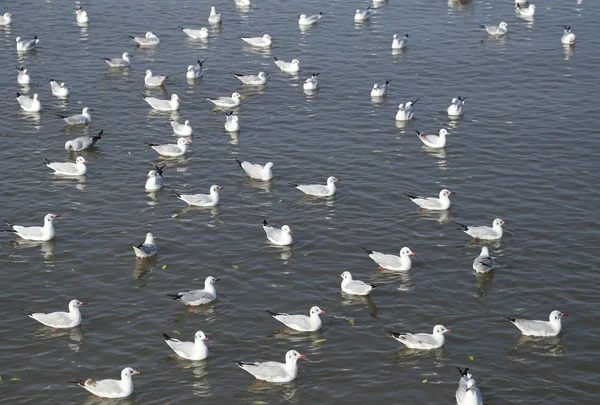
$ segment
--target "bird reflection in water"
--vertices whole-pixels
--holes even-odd
[[[90,395],[81,405],[141,405],[136,402],[132,397],[124,398],[104,398],[98,397],[94,395]]]
[[[365,296],[353,295],[348,294],[344,292],[341,292],[341,301],[342,305],[347,306],[358,304],[363,304],[367,306],[368,312],[371,317],[375,319],[379,319],[379,311],[375,304],[371,299],[370,295]]]
[[[64,338],[68,338],[71,340],[68,344],[69,349],[75,352],[79,352],[81,345],[85,339],[84,331],[82,327],[78,326],[74,328],[64,329],[57,329],[46,326],[37,329],[33,334],[38,337],[42,337],[47,339]]]
[[[264,191],[268,193],[272,193],[273,186],[272,181],[265,181],[255,180],[248,178],[247,178],[242,182],[242,186],[248,188],[259,189]]]
[[[56,243],[54,239],[47,241],[42,242],[36,241],[24,240],[19,237],[11,242],[11,246],[15,248],[31,248],[40,247],[43,256],[45,260],[50,260],[54,258],[54,251],[56,247]]]
[[[216,320],[215,302],[211,302],[210,304],[197,306],[184,305],[179,314],[175,315],[174,320],[176,322],[180,322],[184,320],[189,316],[196,317],[199,315],[205,315],[204,323],[214,323]],[[180,300],[178,303],[181,304]]]
[[[156,256],[152,256],[152,257],[141,260],[136,259],[134,268],[133,272],[133,276],[136,280],[140,280],[148,273],[153,271],[156,267]]]
[[[477,297],[481,298],[487,296],[492,289],[492,283],[494,276],[494,272],[493,270],[487,273],[480,273],[473,271],[476,277],[477,281]]]
[[[267,336],[287,340],[291,343],[304,343],[313,342],[322,339],[322,329],[314,332],[303,332],[297,331],[287,327],[283,327],[285,328],[277,329]]]
[[[285,403],[295,403],[299,402],[299,398],[297,386],[297,380],[294,380],[288,383],[272,383],[259,380],[255,380],[246,387],[245,400],[251,401],[254,403],[264,402],[275,396],[280,397]]]
[[[517,357],[517,352],[520,352],[521,358],[525,353],[545,356],[560,357],[564,356],[564,347],[561,343],[561,336],[544,337],[540,337],[520,335],[515,344],[514,348],[508,351],[507,355],[510,357]]]

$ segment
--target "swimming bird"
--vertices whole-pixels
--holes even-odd
[[[451,205],[450,200],[448,196],[455,193],[446,189],[442,189],[439,193],[439,198],[431,197],[425,197],[410,195],[405,193],[406,196],[410,198],[412,202],[413,202],[423,209],[437,211],[450,209]]]
[[[292,381],[296,379],[298,369],[297,364],[297,360],[306,358],[306,356],[297,352],[296,350],[289,350],[286,354],[284,363],[270,361],[266,362],[252,362],[234,361],[238,366],[254,376],[256,379],[269,382],[284,383]]]
[[[263,222],[263,228],[269,241],[275,245],[282,246],[287,246],[293,244],[292,231],[288,225],[283,225],[280,229],[270,226],[265,219]]]
[[[170,123],[175,134],[181,136],[191,136],[193,133],[193,129],[189,122],[189,120],[184,120],[186,121],[182,124],[177,121],[171,118]]]
[[[456,397],[457,405],[483,405],[482,396],[478,388],[474,379],[472,379],[472,375],[468,372],[468,368],[461,370],[458,366],[457,368],[461,375],[458,388],[456,392]]]
[[[176,94],[172,94],[170,100],[165,100],[147,96],[142,95],[142,98],[154,109],[160,111],[175,111],[179,110],[180,104],[180,99]]]
[[[480,255],[474,260],[473,265],[473,269],[478,273],[486,273],[494,269],[494,262],[492,258],[489,254],[488,246],[483,246]]]
[[[192,206],[205,207],[213,207],[219,204],[219,190],[223,190],[225,188],[217,185],[211,185],[209,192],[211,194],[181,194],[173,192],[174,195],[181,200]]]
[[[274,58],[274,62],[279,69],[287,73],[297,73],[299,70],[300,61],[298,59],[294,59],[290,62],[281,61],[275,57]]]
[[[431,148],[438,149],[445,148],[447,140],[446,137],[450,133],[445,129],[443,128],[439,130],[439,135],[431,135],[415,130],[419,138],[423,143],[425,145]]]
[[[173,157],[179,157],[185,155],[187,152],[187,145],[191,144],[191,141],[184,138],[179,138],[176,144],[163,144],[145,143],[148,145],[162,156]]]
[[[236,116],[232,110],[230,113],[225,113],[226,115],[226,121],[224,125],[225,129],[229,132],[235,132],[239,131],[239,119],[237,115]]]
[[[77,327],[82,324],[82,316],[79,307],[87,305],[87,303],[74,299],[70,301],[68,307],[70,312],[35,313],[23,309],[23,311],[31,318],[47,326],[57,329],[65,329]]]
[[[408,333],[404,334],[388,331],[389,334],[395,339],[402,343],[407,347],[413,349],[427,350],[440,348],[444,345],[445,341],[444,333],[452,331],[447,329],[442,325],[436,325],[433,329],[433,334],[428,334],[424,333],[412,334]]]
[[[319,88],[319,83],[317,77],[320,73],[313,73],[311,77],[311,78],[306,79],[303,85],[303,89],[306,90],[315,90]]]
[[[476,226],[478,227],[464,225],[456,222],[461,228],[458,228],[475,239],[488,240],[498,240],[502,238],[503,234],[503,230],[502,225],[506,224],[506,222],[499,218],[496,218],[493,222],[492,227],[482,226]]]
[[[21,40],[21,37],[16,37],[16,45],[17,51],[21,52],[28,51],[34,49],[39,42],[39,38],[36,36],[31,40]]]
[[[273,176],[272,170],[273,164],[272,162],[267,162],[264,166],[259,164],[253,164],[247,161],[241,161],[236,158],[236,161],[249,177],[256,180],[264,181],[268,181],[272,180]]]
[[[80,7],[79,8],[75,10],[76,17],[76,21],[81,24],[84,24],[89,22],[89,20],[88,13],[85,11]]]
[[[88,149],[89,148],[94,147],[97,141],[101,139],[103,134],[103,129],[98,134],[91,136],[84,136],[78,137],[65,143],[65,149],[69,151],[71,150],[77,152]]]
[[[294,187],[306,194],[318,197],[327,197],[332,196],[336,193],[336,189],[335,182],[341,182],[341,180],[331,175],[327,180],[327,185],[306,185],[290,184]]]
[[[520,16],[525,17],[532,17],[535,15],[535,11],[536,7],[534,4],[530,4],[528,7],[524,7],[518,4],[516,6],[516,11]]]
[[[115,58],[111,59],[107,58],[104,59],[108,65],[112,68],[122,68],[129,67],[131,62],[130,58],[134,57],[128,53],[123,53],[121,58]]]
[[[142,373],[133,369],[134,368],[127,367],[122,370],[120,380],[108,379],[103,380],[83,379],[74,378],[72,382],[77,384],[96,396],[103,398],[125,398],[130,396],[133,392],[133,385],[132,376],[141,374]]]
[[[23,239],[35,241],[49,241],[55,238],[55,230],[53,224],[54,219],[59,218],[61,214],[47,214],[44,218],[44,223],[42,227],[36,226],[29,226],[31,227],[15,225],[5,220],[5,222],[11,229],[6,232],[13,232]]]
[[[76,163],[66,162],[54,162],[48,159],[44,159],[47,167],[51,168],[55,174],[65,176],[84,176],[87,172],[87,168],[85,163],[89,163],[84,157],[80,156],[76,158]]]
[[[151,257],[157,254],[157,247],[152,233],[148,232],[145,239],[143,243],[133,247],[136,257],[143,259]]]
[[[13,14],[11,13],[6,12],[1,16],[0,17],[0,26],[7,27],[11,25],[12,24],[12,20]]]
[[[205,360],[208,356],[208,349],[205,342],[209,340],[202,331],[197,331],[194,336],[194,342],[183,342],[177,339],[175,339],[164,333],[163,334],[165,341],[177,355],[185,359],[192,360]]]
[[[50,81],[50,85],[52,94],[58,97],[65,97],[69,96],[70,93],[64,82],[61,82],[59,85],[55,80],[51,79]]]
[[[91,121],[91,116],[88,112],[93,111],[91,108],[86,107],[82,109],[82,113],[69,116],[64,115],[56,114],[55,115],[66,122],[69,125],[88,125]]]
[[[17,78],[17,82],[20,84],[30,84],[31,82],[31,78],[29,74],[27,69],[23,67],[16,67],[19,71],[18,77]]]
[[[507,34],[507,30],[508,24],[504,22],[500,22],[499,26],[490,26],[480,25],[481,28],[487,31],[487,33],[491,36],[499,37],[503,36]]]
[[[208,38],[209,34],[209,30],[205,27],[200,28],[202,29],[194,29],[179,27],[185,34],[192,38],[197,39],[204,39]]]
[[[165,82],[169,76],[154,75],[150,69],[148,69],[145,73],[144,81],[146,86],[153,87],[157,87],[162,86]]]
[[[189,65],[186,72],[186,78],[189,79],[197,79],[202,77],[203,73],[203,63],[204,63],[206,59],[202,61],[198,60],[197,59],[197,63],[194,67],[194,65]]]
[[[214,283],[221,280],[220,278],[216,278],[209,275],[205,280],[204,285],[205,286],[203,290],[193,290],[185,292],[180,292],[177,294],[170,294],[167,296],[173,297],[173,300],[181,300],[184,304],[192,306],[196,306],[208,304],[216,300],[217,296],[216,287],[215,289]]]
[[[453,98],[450,106],[448,107],[447,112],[450,117],[458,117],[463,115],[465,107],[464,108],[464,104],[466,98],[457,97],[459,98]]]
[[[417,98],[416,100],[407,102],[406,104],[401,104],[399,105],[397,114],[395,119],[398,121],[408,121],[414,118],[414,110],[412,106],[419,100]]]
[[[146,46],[155,46],[159,44],[160,42],[159,38],[154,34],[152,32],[148,31],[143,37],[135,36],[130,36],[130,38],[134,40],[138,45],[143,47]]]
[[[234,0],[234,1],[238,7],[245,7],[250,5],[251,3],[251,1],[249,0]]]
[[[263,48],[267,48],[271,47],[272,42],[272,38],[269,34],[265,34],[261,37],[241,37],[242,40],[250,45],[250,46]]]
[[[317,306],[313,306],[309,312],[309,316],[303,315],[292,315],[284,313],[278,313],[267,310],[268,313],[274,317],[274,318],[288,327],[294,330],[302,332],[314,332],[322,328],[322,322],[319,315],[327,313]]]
[[[365,250],[371,259],[375,262],[381,267],[388,270],[397,271],[407,271],[411,269],[412,265],[411,257],[417,254],[407,247],[403,247],[400,251],[399,256],[394,255],[386,254],[379,252],[370,250],[363,247],[363,250]]]
[[[233,76],[242,82],[243,84],[248,85],[260,86],[264,85],[267,81],[267,79],[268,73],[262,72],[262,71],[255,75],[251,75],[235,74],[234,72]]]
[[[569,315],[557,310],[550,312],[549,321],[535,320],[530,320],[518,319],[506,317],[513,324],[526,336],[532,336],[543,337],[556,336],[561,332],[562,326],[561,318]]]
[[[214,104],[218,107],[231,108],[239,106],[242,98],[246,98],[235,92],[229,97],[207,98],[206,99]]]
[[[561,43],[565,45],[572,45],[574,44],[576,39],[576,35],[575,34],[571,32],[571,27],[569,26],[563,26],[564,30],[563,34],[561,38]]]
[[[407,45],[408,39],[410,36],[407,32],[404,37],[401,38],[396,34],[393,35],[392,49],[398,50],[400,49],[404,49]]]
[[[145,185],[145,191],[156,191],[162,189],[164,185],[163,182],[163,176],[162,178],[163,171],[166,166],[166,163],[161,166],[155,165],[155,169],[149,171]]]
[[[362,281],[357,280],[353,280],[352,274],[348,271],[344,271],[339,277],[343,279],[341,283],[341,290],[345,293],[352,295],[358,295],[362,296],[369,295],[374,288],[379,286],[376,284],[366,283]]]
[[[372,13],[372,11],[371,6],[368,6],[363,12],[359,9],[357,9],[355,13],[354,20],[356,22],[363,22],[369,20]]]
[[[217,14],[214,6],[212,6],[211,9],[210,16],[209,14],[208,22],[213,25],[217,25],[222,23],[222,19],[221,14]]]
[[[322,17],[324,13],[320,12],[319,14],[312,15],[307,17],[307,15],[302,13],[299,17],[299,25],[307,26],[316,24]]]
[[[386,80],[384,84],[380,85],[377,83],[374,84],[370,94],[372,98],[373,97],[382,97],[386,95],[388,90],[389,84],[392,80]]]
[[[38,97],[38,94],[34,94],[32,98],[21,94],[18,91],[16,94],[16,99],[19,104],[24,111],[31,112],[38,112],[42,110],[42,107]]]

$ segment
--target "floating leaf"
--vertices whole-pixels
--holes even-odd
[[[161,267],[164,271],[167,267],[167,265],[164,265]]]
[[[278,201],[278,203],[282,203],[283,201],[283,199],[282,199]]]
[[[173,330],[173,333],[179,335],[180,335],[180,332],[176,330]]]
[[[355,325],[355,320],[353,318],[349,318],[351,319],[348,319],[349,323],[353,326]]]
[[[0,381],[2,381],[2,376],[0,376]]]
[[[238,265],[234,264],[231,266],[235,269],[238,269],[240,267]]]
[[[380,153],[383,151],[381,150],[373,150],[373,153]]]
[[[317,340],[316,340],[312,343],[315,344],[319,344],[324,342],[328,339],[319,339]]]
[[[121,231],[122,234],[126,234],[128,232],[126,231]]]
[[[470,355],[470,356],[467,357],[472,361],[474,360],[474,356]]]
[[[521,311],[525,309],[523,308],[519,308],[515,309],[515,311]]]
[[[426,377],[423,381],[422,379],[422,383],[427,383],[428,381],[428,380]]]
[[[188,365],[184,367],[184,369],[188,369],[192,367],[191,365]]]
[[[306,253],[302,255],[305,257],[308,256],[308,253]]]
[[[44,388],[39,392],[42,392],[50,388],[51,386],[52,385],[48,385],[48,386]]]
[[[22,379],[15,377],[14,377],[9,380],[11,381],[19,381]]]
[[[177,218],[178,216],[179,215],[175,213],[170,216],[173,218]]]
[[[217,221],[221,224],[223,224],[225,223],[221,220]]]

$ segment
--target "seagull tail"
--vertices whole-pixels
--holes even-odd
[[[172,192],[172,194],[178,198],[181,198],[181,194],[180,194],[176,192]]]
[[[412,200],[418,198],[417,196],[411,195],[406,193],[402,193],[405,195],[410,199]]]
[[[57,114],[53,114],[56,116],[60,118],[60,119],[64,119],[68,117],[69,116]]]
[[[263,220],[263,226],[267,226],[268,224],[267,220],[265,220],[267,219]]]
[[[505,317],[504,318],[509,320],[510,322],[515,323],[516,321],[516,319],[515,318]]]
[[[180,294],[168,294],[168,296],[173,298],[173,300],[176,300],[181,299],[182,295]]]
[[[451,221],[458,225],[461,227],[457,229],[464,231],[468,231],[468,226],[457,222],[455,221]]]
[[[162,335],[166,341],[172,340],[172,338],[168,335],[165,333],[162,334]]]
[[[103,134],[103,130],[101,130],[98,134],[92,137],[92,139],[94,142],[101,139],[101,138]]]
[[[361,247],[366,253],[370,255],[371,254],[373,254],[373,251],[365,248],[363,247]]]
[[[25,310],[26,309],[22,308],[21,309],[27,316],[31,316],[33,313],[33,312]]]
[[[299,184],[291,183],[289,183],[291,187],[295,187],[295,188],[299,186]]]
[[[391,336],[395,338],[399,338],[401,334],[396,332],[388,331],[386,332],[391,335]]]
[[[268,312],[270,315],[275,316],[279,315],[281,314],[268,310],[265,311]]]
[[[456,369],[457,367],[457,369],[463,377],[467,375],[468,373],[468,367],[463,370],[461,370],[461,368],[457,366]]]

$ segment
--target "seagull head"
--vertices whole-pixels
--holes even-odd
[[[290,228],[288,225],[283,225],[281,229],[282,232],[285,233],[289,234],[293,234],[292,230]]]
[[[60,214],[47,214],[44,219],[45,224],[46,223],[50,223],[55,219],[60,217]]]
[[[438,334],[443,334],[447,332],[453,332],[442,325],[436,325],[433,330],[433,334],[440,335]]]
[[[325,314],[326,312],[318,307],[319,306],[313,306],[310,311],[310,314],[313,315],[318,315]]]
[[[203,341],[207,341],[209,340],[204,333],[205,332],[199,331],[197,331],[194,336],[196,341],[200,340]]]
[[[352,276],[350,272],[348,271],[344,271],[339,277],[343,279],[344,280],[352,280]]]
[[[121,378],[123,379],[130,378],[134,375],[138,375],[142,374],[141,372],[137,371],[130,367],[126,367],[128,368],[123,369],[121,373]]]
[[[69,302],[69,307],[70,309],[74,309],[80,306],[84,306],[88,304],[86,302],[82,302],[78,300],[74,299]]]
[[[411,249],[407,247],[403,247],[400,251],[400,256],[404,256],[405,257],[415,255],[417,254],[413,252],[412,251]]]

